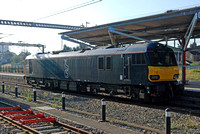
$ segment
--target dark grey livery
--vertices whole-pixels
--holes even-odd
[[[161,96],[169,90],[167,88],[159,91],[157,88],[161,85],[170,85],[173,88],[177,86],[177,78],[171,78],[172,80],[167,81],[161,81],[155,76],[149,74],[149,66],[158,66],[162,67],[165,66],[169,67],[177,66],[173,51],[169,48],[163,45],[155,43],[151,43],[149,44],[142,44],[121,48],[100,49],[92,50],[86,50],[71,52],[49,53],[45,53],[27,57],[26,60],[25,70],[26,74],[25,76],[28,83],[30,84],[48,88],[57,89],[75,90],[81,92],[89,92],[94,93],[103,92],[111,94],[109,95],[122,94],[137,99],[144,99],[148,101],[153,97],[157,97]],[[149,54],[150,52],[159,53],[160,50],[164,51],[170,59],[169,63],[154,65],[151,59],[153,54]]]

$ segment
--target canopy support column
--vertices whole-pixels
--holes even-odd
[[[183,47],[184,52],[185,51],[189,43],[189,41],[193,32],[194,29],[197,21],[199,17],[198,15],[199,13],[198,12],[196,13],[195,14],[192,20],[190,25],[189,26],[187,31],[184,37],[185,39],[185,45]]]
[[[186,82],[186,66],[185,68],[186,62],[186,51],[184,50],[182,50],[182,84],[184,84],[185,86]],[[185,43],[185,39],[183,39],[182,42],[182,48],[184,48],[186,44]]]
[[[113,33],[111,33],[108,29],[108,33],[111,40],[112,45],[116,48],[118,47],[118,44],[117,44],[114,36]],[[110,29],[110,28],[109,27],[109,29]]]
[[[182,55],[183,53],[182,57],[183,55],[182,60],[182,82],[185,86],[186,82],[186,66],[185,68],[186,64],[186,50],[190,40],[192,34],[198,19],[199,19],[199,12],[196,12],[194,15],[194,16],[190,24],[186,33],[184,37],[184,39],[182,39]]]

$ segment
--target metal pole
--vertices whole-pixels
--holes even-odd
[[[15,90],[15,97],[18,97],[18,85],[16,83]]]
[[[186,62],[186,51],[183,49],[182,49],[182,53],[183,51],[182,57],[183,55],[182,60],[182,84],[184,84],[185,86],[186,78],[186,66],[185,68]],[[183,48],[184,48],[185,44],[185,39],[182,40],[183,45],[182,43],[182,48]]]
[[[65,95],[63,91],[62,94],[62,110],[65,110]]]
[[[170,134],[171,132],[170,133],[171,129],[171,120],[170,122],[171,115],[171,111],[168,107],[165,111],[166,125],[166,134]]]
[[[5,84],[6,83],[2,82],[2,93],[4,93]]]
[[[33,88],[34,98],[34,100],[32,101],[36,102],[36,88]]]
[[[102,101],[102,120],[103,122],[106,121],[106,100],[104,98],[100,101]]]
[[[42,53],[44,53],[44,46],[42,46]]]

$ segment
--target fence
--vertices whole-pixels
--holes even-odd
[[[1,65],[0,68],[0,72],[4,72],[15,73],[23,73],[23,65],[10,65],[4,66],[6,65]]]
[[[200,80],[200,65],[185,65],[186,69],[186,80]],[[180,65],[179,68],[179,75],[180,73],[179,78],[181,81],[182,77],[182,65]]]

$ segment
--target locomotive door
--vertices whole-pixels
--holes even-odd
[[[123,76],[124,80],[130,80],[130,55],[123,55]]]

